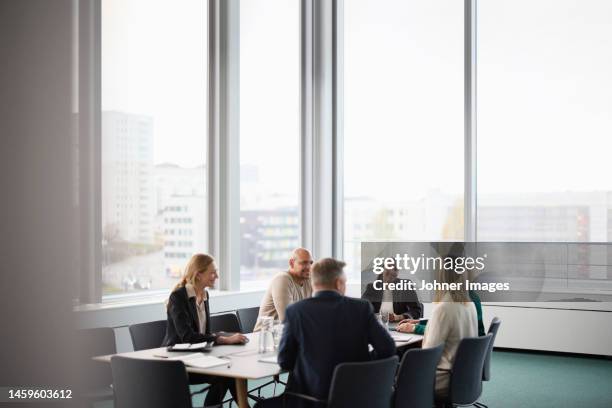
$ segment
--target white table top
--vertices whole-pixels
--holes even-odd
[[[208,355],[227,358],[229,360],[227,365],[213,367],[204,369],[186,366],[188,372],[226,377],[246,379],[258,379],[273,376],[281,373],[282,369],[277,364],[261,362],[259,360],[264,357],[271,355],[258,354],[258,333],[250,333],[245,335],[251,340],[246,345],[220,345],[214,346],[210,352],[204,354]],[[165,347],[115,354],[124,357],[147,359],[165,359],[162,356],[172,357],[190,354],[189,352],[168,352]],[[404,347],[421,341],[423,336],[413,334],[408,341],[395,341],[397,347]],[[94,360],[109,363],[112,355],[94,357]]]

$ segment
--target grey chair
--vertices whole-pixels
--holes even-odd
[[[440,359],[444,347],[444,343],[434,348],[420,349],[411,349],[405,352],[401,361],[395,385],[395,390],[393,398],[393,408],[431,408],[434,404],[435,387],[436,369]]]
[[[184,363],[180,361],[154,360],[137,359],[115,356],[111,358],[111,364],[115,394],[115,408],[134,408],[138,407],[157,408],[192,408],[188,378]]]
[[[448,395],[444,399],[436,401],[436,406],[450,407],[480,405],[476,402],[480,398],[482,391],[482,375],[485,357],[492,338],[492,333],[481,337],[467,338],[462,339],[459,345],[455,356],[455,360],[451,369],[442,371],[450,371],[450,378]]]
[[[129,330],[134,350],[136,351],[161,347],[166,333],[167,325],[167,319],[138,324],[130,325]]]
[[[252,333],[256,324],[259,313],[259,307],[252,307],[250,308],[245,308],[237,310],[237,315],[239,320],[242,333]]]
[[[167,325],[167,319],[138,324],[130,325],[129,330],[134,350],[137,351],[161,347],[166,333]],[[210,387],[207,383],[208,377],[197,374],[189,374],[189,383],[192,385],[197,385],[203,387],[198,390],[193,392],[192,395],[197,395],[209,390]]]
[[[91,360],[95,356],[116,354],[116,342],[113,328],[96,328],[94,329],[88,329],[78,330],[76,334],[78,358],[80,372],[87,374],[81,377],[80,389],[81,391],[79,397],[87,404],[91,406],[97,402],[113,399],[112,378],[110,366]]]
[[[387,358],[373,361],[344,363],[340,364],[335,368],[331,383],[328,399],[322,400],[306,395],[289,391],[285,391],[282,398],[284,406],[289,407],[294,406],[292,401],[299,400],[309,401],[318,405],[325,405],[329,408],[387,408],[391,406],[394,379],[397,370],[398,360],[397,355]]]
[[[501,324],[501,320],[497,317],[494,317],[490,325],[488,332],[492,337],[487,350],[483,367],[482,378],[483,381],[489,381],[491,376],[490,369],[490,362],[496,336],[498,331]],[[488,408],[486,404],[477,401],[474,405],[480,408]]]
[[[483,371],[483,378],[482,376],[483,381],[489,381],[491,376],[490,369],[490,362],[496,336],[498,331],[501,324],[501,320],[497,317],[494,317],[491,322],[488,333],[492,334],[492,338],[488,349],[484,364]]]
[[[240,324],[237,315],[233,313],[224,313],[222,314],[212,315],[210,324],[212,333],[218,332],[237,333],[241,332],[240,328]]]

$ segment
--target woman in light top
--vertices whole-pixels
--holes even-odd
[[[179,343],[196,343],[211,341],[217,344],[242,344],[246,343],[246,337],[239,333],[228,335],[223,335],[211,332],[210,325],[210,318],[209,299],[206,288],[213,288],[218,275],[214,259],[210,255],[202,254],[194,254],[187,264],[183,278],[175,287],[169,298],[167,306],[167,329],[163,345],[167,346]],[[235,395],[234,381],[230,379],[219,377],[199,375],[190,375],[190,383],[211,383],[210,387],[203,406],[208,406],[221,404],[228,389]]]
[[[427,348],[436,347],[444,342],[444,347],[436,375],[435,391],[437,396],[444,398],[448,393],[450,375],[448,371],[444,371],[452,368],[459,343],[464,338],[478,336],[478,328],[476,308],[465,288],[465,281],[466,277],[451,270],[447,271],[439,271],[438,282],[456,283],[463,282],[459,290],[437,290],[434,295],[434,307],[425,331],[422,347]]]

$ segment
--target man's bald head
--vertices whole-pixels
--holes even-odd
[[[292,253],[292,257],[290,258],[289,263],[290,267],[289,272],[295,278],[299,280],[305,280],[310,278],[310,268],[313,263],[313,260],[310,251],[304,248],[296,248]]]

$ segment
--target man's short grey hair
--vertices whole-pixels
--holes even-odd
[[[331,286],[334,284],[335,280],[341,277],[343,273],[343,269],[346,263],[332,258],[325,258],[315,262],[311,269],[311,276],[313,285],[322,286]]]

